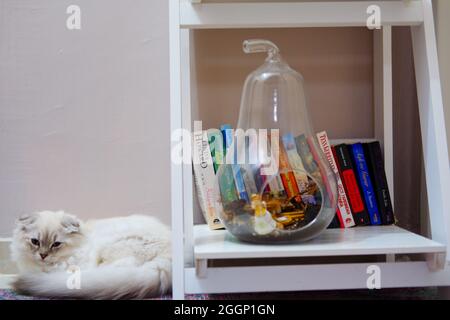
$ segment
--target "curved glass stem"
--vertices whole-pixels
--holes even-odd
[[[246,53],[252,53],[267,52],[268,54],[268,58],[273,58],[279,55],[279,48],[272,42],[268,40],[260,39],[248,39],[250,40],[245,40],[243,43],[243,51]]]

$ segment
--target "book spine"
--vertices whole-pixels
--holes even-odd
[[[309,143],[307,138],[303,134],[295,137],[295,141],[298,153],[300,155],[303,165],[307,172],[315,181],[318,185],[323,187],[322,177],[319,166],[315,159]],[[339,217],[335,216],[330,224],[328,228],[339,228],[340,226]]]
[[[236,163],[237,159],[236,154],[231,165],[233,175],[236,189],[238,193],[240,199],[250,202],[250,200],[246,190],[243,178],[241,173],[241,169],[240,165]],[[225,154],[227,153],[230,147],[233,147],[233,135],[232,131],[231,126],[227,125],[223,125],[221,128],[222,133],[225,145]],[[234,151],[236,150],[231,150]]]
[[[234,201],[238,200],[237,193],[236,189],[232,170],[231,165],[226,163],[226,151],[225,144],[222,133],[221,131],[221,136],[220,140],[222,140],[223,144],[222,148],[223,168],[222,167],[223,173],[219,176],[218,176],[220,191],[222,198],[223,203],[230,203]]]
[[[193,159],[194,179],[196,186],[200,205],[205,219],[209,227],[214,230],[215,229],[223,228],[222,222],[220,222],[218,209],[219,211],[221,208],[221,201],[214,171],[212,158],[210,150],[206,131],[201,132],[195,132],[193,135]]]
[[[278,197],[282,197],[286,195],[285,189],[284,186],[283,181],[279,172],[281,168],[278,168],[278,173],[269,177],[265,176],[263,177],[264,181],[268,181],[266,192],[270,192],[273,196]],[[277,160],[275,157],[274,150],[272,150],[271,139],[271,135],[269,134],[268,133],[267,146],[269,150],[270,148],[271,152],[270,156],[271,160],[271,163],[275,163]],[[278,164],[279,164],[279,158],[278,160]],[[279,143],[278,146],[279,148]]]
[[[244,182],[245,188],[247,192],[248,195],[251,195],[259,193],[258,192],[255,181],[253,177],[252,171],[249,165],[244,165],[246,166],[241,167],[241,172]]]
[[[256,187],[258,193],[265,192],[270,192],[270,189],[269,184],[265,185],[266,181],[266,176],[262,175],[261,172],[261,166],[252,164],[254,165],[250,165],[251,170]]]
[[[279,174],[277,174],[274,180],[276,180],[276,185],[277,189],[276,190],[276,195],[280,197],[285,197],[286,195],[286,193],[283,184],[282,180]]]
[[[317,140],[313,136],[307,137],[307,139],[311,152],[316,163],[319,169],[319,180],[317,180],[320,185],[324,186],[327,192],[327,197],[323,198],[330,201],[330,205],[335,202],[333,190],[330,183],[331,181],[327,178],[329,174],[332,175],[331,170],[328,175],[327,168],[323,164],[325,160],[321,161],[319,153],[320,147],[317,146]],[[339,219],[335,214],[335,218]]]
[[[234,181],[233,174],[232,170],[230,165],[223,165],[223,174],[222,174],[218,177],[219,181],[219,185],[222,197],[222,201],[227,203],[232,202],[238,200],[237,194]]]
[[[337,185],[338,196],[337,207],[337,211],[338,217],[340,222],[343,227],[347,228],[355,226],[355,224],[345,191],[341,178],[340,178],[338,169],[334,158],[329,140],[326,131],[319,133],[318,132],[317,136],[320,146],[335,176]]]
[[[224,163],[224,159],[223,146],[224,146],[222,134],[220,130],[214,129],[210,129],[206,131],[208,132],[207,133],[209,145],[211,151],[211,155],[213,160],[213,166],[216,174],[218,170],[220,165]]]
[[[299,156],[295,142],[295,140],[292,134],[285,134],[282,138],[283,145],[286,151],[289,162],[293,170],[296,181],[299,189],[301,193],[306,191],[309,183],[307,174],[300,156]]]
[[[271,192],[272,192],[276,193],[280,191],[280,187],[279,182],[276,176],[272,176],[274,177],[271,177],[268,184]],[[283,188],[282,185],[281,188]]]
[[[309,145],[307,139],[303,134],[299,136],[295,137],[295,141],[298,153],[300,155],[303,165],[306,170],[316,181],[320,185],[322,185],[322,179],[319,167],[317,163],[314,158]]]
[[[358,180],[360,184],[363,194],[372,225],[381,225],[381,219],[376,200],[375,192],[374,191],[369,172],[365,158],[363,148],[361,143],[358,143],[351,145],[351,152],[356,169]]]
[[[264,192],[270,192],[272,191],[270,185],[270,184],[266,175],[262,174],[262,168],[259,168],[259,174],[258,172],[261,182],[261,187],[262,189],[264,185]]]
[[[382,223],[382,224],[387,225],[395,223],[395,218],[394,214],[384,167],[383,157],[381,151],[380,143],[378,141],[371,143],[363,144],[366,159],[378,202],[378,209],[379,207]]]
[[[251,167],[251,172],[252,172],[256,187],[258,191],[258,192],[262,191],[263,186],[263,182],[262,178],[260,174],[260,169],[258,165],[252,164]]]
[[[241,171],[241,169],[239,165],[232,165],[233,176],[234,176],[236,188],[238,192],[239,196],[239,198],[244,200],[248,202],[250,202],[250,200],[246,189],[245,186]]]
[[[342,182],[343,182],[344,188],[349,201],[354,220],[357,225],[370,225],[370,219],[365,207],[356,179],[355,172],[354,172],[349,152],[345,144],[341,144],[331,148],[332,149]]]
[[[253,194],[258,194],[258,190],[254,179],[253,166],[249,157],[249,153],[247,152],[246,151],[245,162],[246,163],[241,166],[241,171],[244,182],[245,188],[250,198]],[[250,150],[251,146],[250,145],[250,141],[249,136],[245,136],[245,142],[246,146],[245,150]]]
[[[286,151],[280,143],[279,148],[279,167],[280,175],[286,195],[290,198],[300,194],[299,188],[298,188],[294,174],[288,160],[288,157]]]

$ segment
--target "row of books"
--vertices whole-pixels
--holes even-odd
[[[330,227],[345,227],[373,225],[389,225],[395,223],[395,219],[388,186],[384,166],[384,162],[379,141],[367,143],[341,144],[330,147],[326,133],[322,132],[317,135],[319,143],[336,176],[338,191],[338,201],[336,218],[332,223]],[[349,210],[354,221],[343,218]]]
[[[232,143],[233,137],[231,126],[225,125],[219,130],[209,130],[193,134],[193,163],[194,175],[200,206],[207,222],[211,229],[223,228],[220,218],[223,212],[222,200],[224,204],[242,201],[249,203],[252,195],[256,194],[264,188],[264,193],[283,193],[288,199],[300,199],[299,201],[313,201],[316,205],[321,199],[314,192],[310,195],[312,180],[306,175],[306,171],[317,181],[327,188],[331,187],[324,178],[327,174],[320,164],[314,142],[318,142],[336,178],[338,193],[336,216],[330,227],[348,228],[357,225],[374,225],[395,223],[379,142],[349,145],[343,144],[335,146],[330,145],[326,132],[319,133],[315,138],[302,135],[294,138],[291,134],[283,135],[279,145],[279,168],[281,173],[266,183],[265,176],[260,173],[258,167],[255,175],[254,166],[234,164],[224,167],[230,172],[224,172],[218,179],[216,176],[229,148]]]

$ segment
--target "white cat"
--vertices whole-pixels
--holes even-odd
[[[48,297],[67,297],[89,299],[104,299],[143,298],[162,294],[171,289],[171,266],[170,229],[153,217],[136,215],[123,217],[88,221],[84,223],[72,215],[62,212],[44,211],[23,216],[18,220],[11,246],[12,257],[21,272],[12,286],[20,293]]]

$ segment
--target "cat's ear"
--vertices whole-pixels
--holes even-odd
[[[80,229],[81,223],[79,219],[72,215],[68,215],[66,214],[63,218],[61,222],[62,226],[63,227],[65,232],[69,234],[75,233],[79,233],[80,231]]]
[[[21,216],[16,220],[16,224],[23,230],[24,230],[35,222],[37,218],[37,214],[35,213],[28,213]]]

